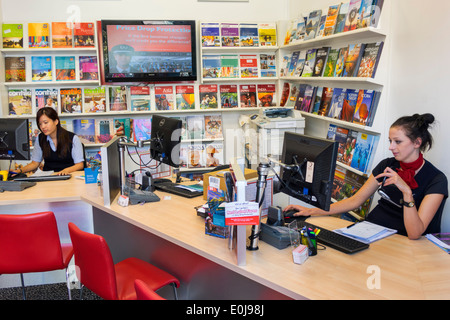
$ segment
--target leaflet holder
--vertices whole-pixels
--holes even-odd
[[[238,266],[242,266],[246,265],[246,225],[239,225],[237,226],[231,226],[230,229],[229,248],[236,251],[237,263]],[[235,184],[236,188],[236,201],[241,202],[246,202],[246,197],[245,193],[247,184],[244,174],[243,175],[244,169],[245,161],[242,157],[238,159],[232,159],[231,163],[231,167],[235,176],[236,180]],[[233,243],[235,240],[235,246]]]

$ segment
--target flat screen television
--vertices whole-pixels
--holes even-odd
[[[173,82],[193,81],[197,80],[196,46],[196,27],[195,20],[102,20],[98,23],[100,76],[102,84],[121,83],[140,83]]]
[[[9,160],[30,160],[29,119],[0,119],[0,159]]]
[[[338,142],[332,141],[291,132],[285,132],[281,162],[289,167],[282,167],[280,172],[281,182],[280,191],[304,202],[322,209],[328,212],[331,202],[331,195],[336,165],[338,146]]]

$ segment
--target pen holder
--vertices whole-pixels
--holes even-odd
[[[308,247],[301,244],[301,239],[300,234],[298,230],[297,220],[295,220],[288,224],[288,227],[290,239],[292,250],[293,259],[294,263],[298,264],[302,264],[308,259],[309,255],[309,251]]]
[[[290,239],[291,247],[294,248],[298,247],[301,243],[300,240],[300,236],[298,230],[297,221],[295,220],[288,224],[288,227]]]
[[[136,188],[136,182],[134,177],[132,176],[128,176],[125,178],[124,195],[128,197],[129,197],[131,192],[131,190],[135,190]]]

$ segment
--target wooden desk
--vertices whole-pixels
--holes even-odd
[[[116,258],[121,259],[126,254],[144,254],[151,252],[150,260],[155,259],[164,267],[180,276],[186,288],[191,286],[186,298],[196,298],[194,283],[201,272],[210,277],[228,277],[228,273],[238,275],[229,283],[236,285],[244,278],[270,290],[262,294],[253,291],[254,296],[241,296],[237,292],[222,290],[221,294],[229,299],[241,298],[256,299],[289,297],[296,299],[450,299],[450,256],[425,238],[413,241],[399,235],[395,235],[372,244],[369,249],[350,256],[329,248],[308,259],[303,265],[293,264],[290,249],[279,250],[261,241],[258,251],[247,252],[247,265],[237,267],[235,253],[229,250],[226,240],[205,235],[203,219],[195,215],[194,206],[204,203],[201,198],[187,199],[159,192],[161,202],[122,207],[114,203],[109,207],[104,207],[97,185],[85,185],[83,180],[73,179],[67,181],[38,183],[35,187],[19,192],[5,192],[0,195],[0,206],[15,205],[26,203],[57,202],[80,200],[94,207],[94,231],[105,236]],[[331,230],[345,226],[348,222],[330,217],[308,219],[312,223]],[[223,297],[217,293],[226,281],[211,282],[209,298]],[[221,266],[221,275],[210,264]],[[379,284],[380,288],[370,288],[375,284]],[[378,271],[379,278],[375,275],[373,270]],[[202,290],[209,286],[202,284]],[[373,282],[373,277],[380,281]]]

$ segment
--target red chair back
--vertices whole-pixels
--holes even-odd
[[[142,280],[136,279],[134,284],[136,292],[137,298],[137,300],[166,300],[159,295],[154,291],[149,288]]]
[[[109,300],[118,300],[114,263],[108,246],[103,237],[82,231],[74,223],[69,223],[69,231],[74,251],[76,269],[77,277],[83,285],[104,299]]]
[[[39,272],[43,272],[65,268],[63,261],[63,257],[56,220],[53,212],[42,212],[33,214],[17,215],[6,215],[0,214],[0,274]]]

